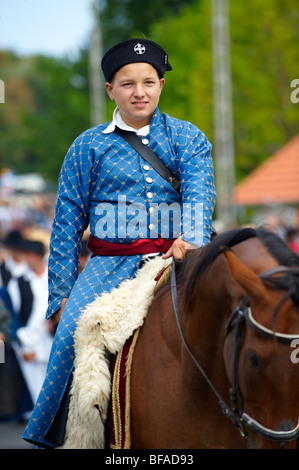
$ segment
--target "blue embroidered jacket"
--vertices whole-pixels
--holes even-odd
[[[180,195],[128,144],[115,132],[103,133],[108,124],[102,124],[86,131],[74,141],[64,160],[59,180],[58,195],[52,232],[49,262],[49,303],[47,317],[51,317],[59,308],[64,297],[69,299],[63,312],[54,340],[45,381],[23,438],[42,446],[54,447],[62,443],[49,432],[63,398],[72,371],[74,359],[73,337],[80,312],[102,292],[111,290],[124,280],[134,276],[141,262],[141,255],[93,257],[78,278],[78,263],[81,238],[88,225],[93,236],[115,243],[129,243],[140,238],[177,238],[182,232],[185,240],[200,246],[205,245],[210,239],[212,216],[215,200],[215,193],[211,145],[204,134],[191,123],[182,121],[161,113],[157,109],[151,121],[149,134],[146,142],[181,181]]]

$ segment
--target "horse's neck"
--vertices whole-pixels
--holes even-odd
[[[227,275],[228,271],[223,266],[223,261],[215,262],[215,267],[209,271],[208,275],[198,281],[195,287],[193,296],[189,311],[183,312],[182,322],[187,344],[201,366],[216,386],[223,388],[223,384],[228,387],[227,375],[224,364],[223,355],[225,326],[227,319],[233,308],[233,299],[237,292],[233,289],[230,291],[228,287]],[[197,366],[191,365],[193,359],[189,358],[190,365],[186,373],[189,381],[202,381],[202,376]],[[238,296],[242,291],[238,288]],[[184,356],[188,356],[187,350]]]

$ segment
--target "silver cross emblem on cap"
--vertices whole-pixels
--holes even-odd
[[[146,49],[144,45],[139,43],[137,43],[134,48],[134,52],[137,54],[141,55],[145,53]]]

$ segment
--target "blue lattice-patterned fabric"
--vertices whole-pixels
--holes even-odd
[[[185,240],[200,246],[205,245],[210,239],[212,216],[215,200],[215,194],[211,145],[204,134],[193,125],[160,113],[158,108],[152,118],[146,144],[151,147],[181,181],[180,195],[133,149],[115,132],[105,133],[108,124],[102,124],[86,131],[75,140],[65,157],[59,180],[58,196],[52,233],[49,261],[49,305],[47,315],[49,319],[59,308],[63,298],[69,298],[61,318],[54,340],[45,381],[23,437],[41,446],[55,447],[60,443],[47,436],[63,398],[72,372],[74,359],[73,337],[77,321],[84,308],[104,291],[109,291],[125,279],[133,278],[141,262],[141,255],[123,256],[98,256],[91,259],[78,278],[78,260],[81,238],[88,225],[92,236],[116,243],[129,243],[141,238],[177,238],[182,231]]]

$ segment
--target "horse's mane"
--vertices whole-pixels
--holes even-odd
[[[197,279],[204,274],[204,273],[213,262],[223,251],[224,247],[232,247],[250,238],[256,237],[266,246],[269,252],[277,261],[281,265],[291,267],[299,267],[299,256],[290,248],[286,244],[282,239],[275,234],[266,230],[262,227],[257,229],[249,228],[238,228],[227,231],[215,237],[210,243],[200,250],[196,250],[196,254],[191,252],[183,266],[181,279],[188,277],[188,282],[185,289],[185,299],[188,301],[193,291]],[[272,289],[289,289],[291,283],[294,283],[292,298],[295,303],[299,305],[299,275],[291,276],[292,282],[289,276],[264,280]]]
[[[190,298],[197,280],[223,251],[223,247],[231,247],[248,239],[249,238],[257,236],[256,230],[249,228],[236,228],[222,233],[218,235],[208,244],[200,250],[196,250],[196,253],[191,251],[187,257],[182,270],[182,278],[186,278],[188,275],[188,283],[186,283],[185,294],[185,298],[188,302],[189,297]]]
[[[291,266],[296,267],[294,266],[299,266],[299,256],[278,236],[274,233],[267,230],[261,227],[257,229],[257,234],[258,238],[262,241],[274,258],[282,265],[290,267]]]
[[[288,291],[286,298],[290,297],[296,305],[299,305],[299,257],[279,236],[260,227],[257,232],[258,233],[258,237],[268,249],[271,255],[277,260],[280,265],[292,268],[295,268],[295,270],[274,277],[274,276],[263,279],[263,281],[270,289],[279,290],[279,289]]]
[[[257,236],[256,230],[249,228],[238,228],[236,229],[230,230],[221,234],[216,236],[211,242],[202,249],[200,256],[193,271],[193,277],[197,277],[201,275],[207,268],[223,251],[223,247],[232,247],[237,244],[241,243],[249,238]]]

